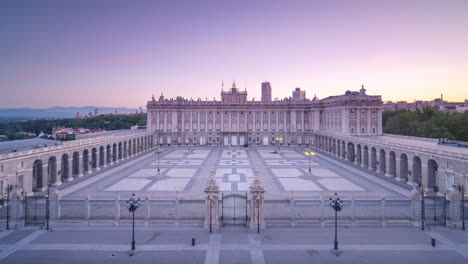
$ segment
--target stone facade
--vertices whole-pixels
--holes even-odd
[[[221,91],[221,101],[213,100],[190,100],[179,97],[168,99],[161,95],[158,101],[153,98],[147,105],[148,111],[147,128],[149,132],[156,132],[158,143],[162,145],[197,145],[232,146],[268,145],[277,144],[276,138],[281,136],[281,145],[307,145],[312,142],[311,132],[332,132],[344,135],[382,135],[382,103],[381,96],[368,96],[364,87],[358,92],[346,91],[345,95],[333,96],[320,100],[297,100],[287,99],[271,101],[247,101],[247,91],[239,91],[234,82],[230,91]]]

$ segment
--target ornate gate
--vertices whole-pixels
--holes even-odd
[[[247,226],[249,218],[248,217],[248,206],[247,193],[230,193],[226,194],[222,193],[222,206],[221,217],[222,225],[245,225]]]
[[[435,193],[430,193],[425,197],[424,202],[424,211],[425,223],[429,225],[442,225],[447,226],[447,216],[448,202],[445,196],[446,195],[440,196]]]
[[[26,196],[23,201],[23,212],[25,223],[24,221],[25,226],[37,226],[44,225],[46,221],[46,198],[43,196]]]

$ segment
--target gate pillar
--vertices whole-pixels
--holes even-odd
[[[462,198],[460,189],[458,188],[454,188],[450,190],[449,191],[447,196],[450,201],[449,206],[449,211],[450,221],[448,221],[447,225],[455,228],[458,228],[462,226],[461,219],[461,214],[460,210],[461,206],[461,198]]]
[[[251,208],[250,216],[251,214],[249,228],[251,229],[259,231],[266,228],[264,216],[264,196],[265,190],[261,185],[259,177],[258,170],[255,170],[255,178],[250,188],[250,210]]]
[[[220,229],[219,215],[219,187],[215,180],[214,175],[214,170],[210,170],[210,179],[208,185],[205,189],[205,215],[204,228],[212,231],[216,231]]]

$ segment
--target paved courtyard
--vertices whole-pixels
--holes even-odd
[[[267,198],[282,197],[292,194],[303,196],[318,196],[324,193],[328,194],[337,191],[343,196],[364,197],[404,197],[409,195],[409,187],[360,168],[351,166],[329,157],[319,154],[311,158],[311,173],[309,173],[309,158],[303,153],[305,148],[283,148],[279,153],[277,148],[270,147],[260,148],[233,148],[201,147],[193,148],[164,148],[159,160],[160,172],[158,176],[157,167],[158,162],[156,154],[150,153],[121,163],[113,167],[64,185],[60,187],[62,194],[68,197],[82,197],[89,194],[94,197],[114,197],[116,192],[127,196],[134,192],[140,195],[148,194],[153,197],[160,196],[174,196],[176,192],[181,196],[196,198],[200,198],[212,172],[222,192],[247,192],[257,172],[265,189]]]
[[[244,264],[255,263],[407,263],[446,263],[455,264],[468,262],[468,232],[444,228],[436,228],[424,231],[412,228],[339,228],[339,238],[341,253],[337,256],[331,253],[333,242],[333,228],[270,228],[259,234],[243,228],[223,228],[222,232],[210,234],[205,230],[194,228],[164,229],[137,227],[136,236],[137,255],[128,256],[131,238],[131,228],[122,227],[58,227],[51,231],[34,229],[4,230],[0,232],[0,263],[38,263],[155,263],[240,263]],[[431,247],[431,239],[436,239],[436,247]],[[195,247],[190,243],[195,238]]]

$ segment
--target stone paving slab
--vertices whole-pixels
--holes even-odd
[[[109,263],[152,263],[150,264],[159,263],[189,263],[200,264],[205,263],[205,259],[206,251],[140,251],[134,256],[129,256],[127,252],[97,251],[66,250],[58,252],[53,250],[43,251],[28,251],[20,250],[4,259],[2,263],[28,264],[33,263],[61,264],[65,263],[69,264],[98,263],[106,264]]]
[[[384,264],[406,263],[417,264],[442,263],[459,264],[466,263],[466,259],[454,252],[446,251],[439,251],[431,252],[425,251],[421,252],[415,251],[411,252],[393,251],[343,251],[340,256],[336,256],[327,251],[308,250],[306,251],[264,251],[266,263],[273,264],[295,263],[296,264],[325,263],[375,264],[375,263]]]
[[[5,236],[0,238],[0,244],[4,245],[5,244],[14,244],[23,239],[34,232],[33,230],[14,230],[16,231],[11,230],[14,232],[11,232]],[[7,231],[2,231],[2,233],[5,232]]]
[[[61,231],[48,232],[35,240],[30,244],[51,244],[56,243],[61,240],[63,244],[107,244],[114,245],[127,244],[131,238],[131,231],[115,230],[104,230],[100,231],[84,230],[65,230]],[[196,237],[196,244],[207,244],[209,235],[208,233],[202,230],[166,230],[162,231],[152,230],[136,230],[135,235],[137,244],[142,245],[159,245],[184,244],[188,245],[191,244],[191,239]]]
[[[219,263],[228,264],[248,264],[252,263],[251,260],[249,251],[241,251],[225,250],[221,250],[220,253],[219,259]]]

